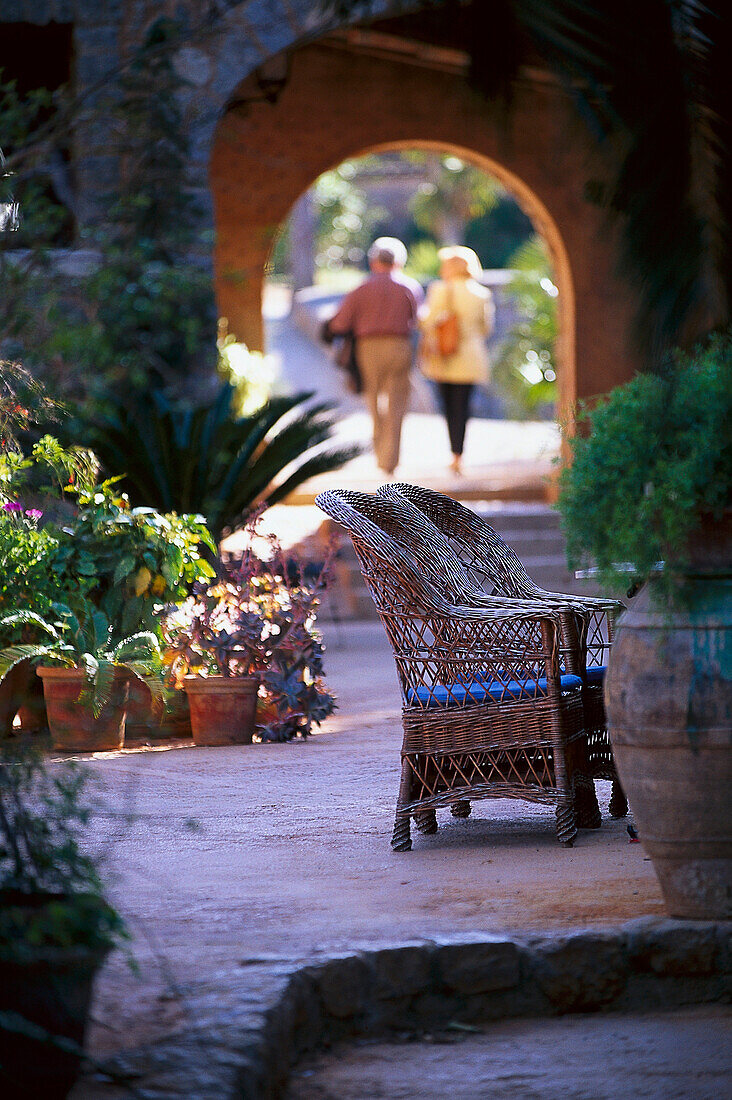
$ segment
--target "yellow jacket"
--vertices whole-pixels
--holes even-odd
[[[420,367],[427,377],[436,381],[462,383],[487,383],[490,376],[490,366],[485,341],[493,327],[494,307],[492,293],[473,279],[458,278],[447,281],[437,280],[428,286],[425,304],[420,314],[420,327],[422,334],[420,349]],[[443,357],[436,351],[435,324],[451,311],[458,317],[459,339],[457,351],[451,356]]]

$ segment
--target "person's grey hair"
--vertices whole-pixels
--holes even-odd
[[[377,261],[391,266],[404,267],[407,261],[407,250],[404,244],[396,238],[390,237],[380,237],[374,241],[368,251],[368,261]]]

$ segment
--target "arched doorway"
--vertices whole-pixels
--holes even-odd
[[[557,312],[564,327],[563,299],[569,299],[571,332],[571,282],[561,267],[564,291],[557,293],[557,250],[538,233],[548,225],[532,204],[532,221],[506,187],[511,179],[491,171],[492,164],[453,145],[400,142],[369,149],[324,174],[298,199],[277,236],[265,283],[263,310],[269,374],[276,387],[289,391],[311,391],[337,407],[341,440],[370,449],[371,423],[364,403],[346,392],[342,372],[335,369],[318,336],[323,321],[333,313],[346,292],[363,281],[366,273],[365,253],[376,235],[396,235],[408,244],[407,274],[426,286],[438,275],[437,249],[444,244],[468,244],[476,249],[483,268],[483,283],[492,291],[495,317],[489,341],[492,380],[473,389],[460,492],[476,499],[484,488],[508,493],[510,485],[517,496],[542,495],[558,448],[558,432],[552,413],[556,406],[556,376],[561,371],[554,340]],[[400,471],[408,479],[425,479],[448,488],[450,455],[439,389],[418,369],[413,371],[409,409],[403,426]],[[374,458],[349,465],[340,482],[365,487],[375,478]],[[514,256],[518,264],[523,274],[510,270]],[[510,288],[518,274],[517,290]]]
[[[246,80],[237,90],[244,107],[234,106],[218,122],[209,169],[218,238],[215,253],[216,286],[220,312],[228,318],[231,331],[254,347],[262,347],[261,294],[263,272],[274,237],[294,202],[319,174],[348,158],[367,151],[412,147],[450,149],[486,167],[516,196],[550,247],[560,289],[561,415],[569,421],[575,400],[602,392],[633,374],[634,364],[628,344],[630,305],[627,291],[614,276],[615,249],[598,209],[585,199],[582,189],[588,148],[579,131],[565,93],[553,82],[537,81],[518,87],[507,132],[494,123],[484,101],[471,91],[461,73],[402,65],[400,61],[319,43],[300,48],[291,54],[288,83],[275,103],[252,101]],[[577,128],[577,144],[565,141],[567,126]]]

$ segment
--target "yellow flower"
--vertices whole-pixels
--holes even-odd
[[[166,582],[162,574],[158,574],[154,579],[151,590],[153,595],[158,596],[162,595],[166,588]]]
[[[152,575],[150,571],[147,567],[143,566],[138,571],[135,578],[135,593],[139,598],[148,588],[152,579]]]

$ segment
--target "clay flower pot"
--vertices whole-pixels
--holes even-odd
[[[139,680],[133,678],[130,682],[125,728],[126,741],[171,738],[183,738],[191,736],[191,727],[189,703],[185,691],[177,690],[167,695],[165,711],[162,715],[154,710],[150,689]]]
[[[611,739],[618,771],[639,826],[642,843],[653,861],[670,915],[690,919],[732,919],[732,611],[732,511],[719,523],[705,524],[698,533],[676,606],[669,608],[652,601],[653,581],[638,595],[620,621],[611,656],[606,685],[606,700]]]
[[[12,668],[0,683],[0,738],[10,736],[13,731],[13,721],[26,703],[35,674],[30,661],[23,661]]]
[[[185,676],[184,687],[190,703],[191,722],[194,744],[201,746],[251,744],[255,726],[258,684],[254,678],[213,676],[204,677]]]
[[[50,733],[54,750],[67,752],[119,750],[124,742],[126,710],[130,675],[122,669],[115,669],[110,700],[96,719],[89,704],[79,701],[87,682],[83,669],[51,666],[38,668],[37,673],[42,678]]]

